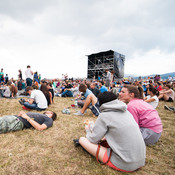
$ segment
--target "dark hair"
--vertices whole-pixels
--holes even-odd
[[[127,88],[129,92],[130,93],[134,93],[134,98],[143,99],[143,89],[140,87],[137,88],[136,86],[132,85],[124,85],[124,88]]]
[[[171,85],[170,84],[166,84],[165,87],[169,87],[167,88],[171,89]]]
[[[156,83],[159,85],[161,85],[161,83],[159,82]]]
[[[157,94],[157,90],[152,86],[150,86],[149,89],[149,91],[153,93],[155,96]]]
[[[49,90],[46,84],[42,84],[40,88],[41,92],[42,91],[46,98],[48,105],[52,104],[51,103],[50,98],[51,97],[49,91]]]
[[[84,92],[85,94],[87,87],[86,85],[82,83],[81,85],[80,83],[79,90],[80,92]]]
[[[106,91],[107,92],[101,93],[99,94],[98,99],[100,106],[103,104],[117,99],[117,97],[114,93]]]
[[[57,118],[57,114],[56,113],[52,111],[53,115],[52,114],[52,119],[54,122]]]
[[[9,81],[7,82],[7,86],[9,86],[13,83],[10,81]]]
[[[55,112],[51,111],[52,113],[52,117],[51,117],[54,122],[57,118],[57,114]],[[45,114],[47,112],[42,113]]]
[[[27,86],[26,88],[26,92],[30,91],[28,90],[33,90],[33,87],[31,86]]]
[[[86,83],[87,88],[89,89],[90,87],[90,83]]]
[[[51,88],[52,87],[52,83],[51,82],[47,82],[47,86],[48,84]]]
[[[104,81],[100,81],[101,84],[104,85]]]

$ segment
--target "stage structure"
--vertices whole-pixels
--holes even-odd
[[[97,53],[91,54],[92,55],[87,55],[88,57],[88,73],[87,78],[90,79],[94,78],[95,77],[96,79],[100,76],[102,79],[106,74],[105,70],[108,69],[109,69],[111,73],[111,71],[114,71],[114,78],[119,79],[123,78],[124,76],[124,70],[125,56],[112,50],[108,50],[110,51],[105,51]]]

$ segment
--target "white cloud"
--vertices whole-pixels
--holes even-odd
[[[142,0],[144,1],[135,0],[131,2],[127,0],[74,0],[53,0],[49,1],[45,0],[32,0],[28,1],[24,0],[7,0],[0,3],[0,53],[1,67],[12,76],[17,77],[19,67],[24,72],[28,64],[32,66],[32,70],[41,73],[43,77],[48,77],[55,78],[63,73],[67,73],[71,76],[78,77],[82,77],[86,76],[87,68],[87,58],[85,55],[111,49],[125,55],[126,56],[125,73],[147,74],[149,69],[150,73],[164,73],[174,71],[173,64],[166,66],[159,61],[166,57],[167,62],[173,62],[174,55],[175,35],[175,27],[174,23],[175,13],[174,14],[175,2],[172,0],[167,1],[161,0]],[[153,69],[151,65],[146,71],[145,66],[149,60],[159,65]]]
[[[155,74],[161,74],[162,72],[165,73],[174,72],[175,64],[175,60],[174,62],[175,56],[175,52],[170,54],[162,52],[158,49],[155,49],[148,52],[144,55],[141,53],[135,53],[131,59],[127,60],[127,63],[125,67],[125,73],[128,74],[146,75]]]

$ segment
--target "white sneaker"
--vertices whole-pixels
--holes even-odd
[[[85,115],[79,111],[76,113],[74,113],[74,115],[81,116]]]
[[[175,112],[175,108],[173,107],[169,107],[166,105],[165,104],[164,108],[171,111]]]

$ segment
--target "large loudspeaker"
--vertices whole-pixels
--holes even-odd
[[[124,70],[125,56],[112,50],[108,50],[110,51],[107,51],[96,53],[89,55],[88,56],[88,67],[87,78],[89,79],[96,78],[96,79],[100,76],[102,79],[105,74],[105,70],[108,69],[111,71],[109,72],[113,71],[114,72],[114,76],[116,79],[120,79],[124,77]]]

